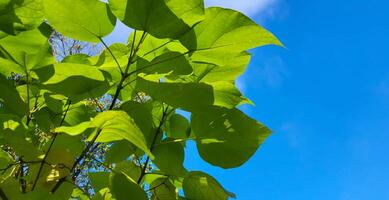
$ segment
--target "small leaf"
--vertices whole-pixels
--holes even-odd
[[[114,173],[111,178],[111,190],[114,197],[118,200],[126,200],[129,198],[129,194],[131,195],[131,199],[142,200],[148,200],[147,196],[143,189],[136,183],[128,178],[123,174],[119,173]]]
[[[178,139],[185,139],[188,137],[187,132],[189,128],[189,123],[187,119],[181,115],[178,114],[174,114],[170,116],[167,122],[168,126],[167,131],[167,136],[171,138]]]
[[[194,172],[190,172],[184,180],[183,184],[183,188],[185,195],[185,199],[198,200],[228,200],[229,196],[235,198],[235,195],[230,193],[223,188],[214,178],[209,175],[202,172],[196,171],[192,171]]]
[[[177,199],[176,187],[172,184],[170,180],[166,178],[158,178],[150,184],[150,190],[152,194],[152,198],[150,199],[167,200],[173,200]]]
[[[0,74],[0,102],[4,107],[4,108],[10,112],[19,116],[22,116],[28,113],[28,107],[27,105],[21,98],[18,92],[11,81],[7,80],[4,76]]]
[[[176,83],[178,82],[170,83],[160,83],[139,78],[137,84],[138,89],[145,92],[153,98],[166,103],[172,106],[188,111],[194,112],[207,109],[214,106],[222,106],[228,108],[232,108],[240,104],[249,102],[237,89],[232,83],[222,81],[210,83]]]
[[[71,136],[75,136],[83,133],[89,128],[90,124],[90,123],[88,120],[87,122],[83,122],[77,125],[73,126],[62,126],[55,129],[55,132],[60,133],[65,133]]]
[[[187,75],[192,73],[193,71],[192,67],[189,62],[185,56],[182,56],[182,54],[178,52],[168,52],[166,53],[161,55],[157,57],[150,62],[143,60],[142,59],[138,61],[138,65],[137,66],[140,71],[139,73],[154,74],[158,74],[181,75]]]
[[[134,121],[128,114],[123,111],[107,111],[97,115],[92,121],[91,126],[96,128],[101,131],[99,136],[97,139],[98,142],[110,142],[124,139],[127,140],[142,150],[146,153],[152,158],[154,157],[149,150],[146,143],[146,140],[140,129],[137,127]]]
[[[41,80],[45,80],[43,84],[47,89],[56,93],[64,95],[71,98],[72,102],[76,102],[82,100],[86,98],[95,98],[99,97],[105,93],[109,88],[109,86],[105,79],[104,75],[97,67],[93,66],[80,64],[70,63],[58,63],[53,66],[49,67],[42,68],[36,71],[39,75]]]
[[[15,162],[14,161],[10,155],[6,152],[2,150],[0,150],[0,169],[2,169],[1,173],[0,174],[0,183],[4,182],[4,181],[12,176],[12,173],[14,169],[16,166],[14,166],[11,164]]]

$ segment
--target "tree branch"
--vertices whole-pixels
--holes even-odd
[[[127,65],[120,81],[118,85],[115,93],[110,106],[108,110],[112,110],[114,107],[121,91],[123,88],[123,84],[128,76],[127,75],[129,68],[133,61],[133,59],[137,52],[140,46],[143,42],[146,36],[146,32],[143,32],[143,33],[139,42],[136,48],[134,50],[136,35],[136,30],[135,30],[133,39],[131,47],[130,57],[129,57]],[[71,168],[70,173],[71,174],[84,157],[87,156],[87,155],[90,150],[90,149],[94,144],[100,134],[102,130],[100,129],[92,139],[91,141],[76,160]],[[66,177],[64,177],[59,180],[56,184],[51,191],[51,193],[55,193],[55,192],[66,179]],[[78,176],[80,172],[76,172],[78,173],[73,176],[74,180]]]
[[[161,131],[161,129],[165,121],[166,116],[170,114],[170,113],[167,112],[169,107],[168,105],[165,110],[163,107],[163,111],[162,118],[159,125],[153,138],[153,140],[150,147],[150,151],[151,153],[153,149],[159,135]],[[137,184],[139,184],[143,178],[146,173],[146,171],[148,164],[150,160],[150,158],[151,157],[147,156],[146,160],[140,175],[137,181]]]
[[[51,150],[52,147],[57,137],[58,133],[54,133],[54,136],[44,157],[41,163],[36,177],[33,183],[31,190],[32,191],[34,190],[39,179],[39,177],[42,171],[44,165],[46,161],[48,155]],[[67,103],[67,108],[65,114],[63,116],[59,126],[62,126],[63,123],[69,110],[71,103],[71,102],[69,99]]]

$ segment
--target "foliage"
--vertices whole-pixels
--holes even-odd
[[[190,140],[194,141],[202,158],[212,165],[223,168],[237,168],[249,159],[270,134],[269,129],[237,109],[239,105],[251,103],[235,86],[235,79],[243,73],[250,59],[249,49],[267,45],[282,45],[272,34],[242,14],[233,10],[216,7],[204,9],[203,0],[111,0],[107,3],[97,0],[0,0],[0,198],[5,199],[175,199],[211,200],[234,198],[234,194],[228,191],[210,175],[200,171],[189,171],[183,166],[186,143]],[[102,38],[114,30],[117,18],[134,30],[126,44],[117,43],[107,46]],[[99,55],[85,54],[81,46],[89,42],[99,43],[105,47]],[[55,51],[62,45],[71,45],[69,50]],[[190,120],[185,116],[180,111],[190,112]]]

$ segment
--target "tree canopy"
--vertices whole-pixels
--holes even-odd
[[[110,0],[106,2],[94,0],[0,0],[0,198],[5,199],[132,199],[136,200],[149,199],[169,200],[174,199],[209,200],[222,200],[236,197],[209,174],[186,169],[184,164],[186,141],[194,141],[203,160],[215,166],[227,169],[241,166],[248,160],[271,133],[266,126],[244,114],[237,107],[243,104],[253,104],[236,88],[235,81],[245,70],[250,60],[250,54],[248,50],[266,45],[282,45],[274,35],[238,11],[217,7],[204,8],[203,0]],[[104,48],[100,53],[91,56],[80,52],[71,53],[60,58],[54,53],[52,39],[54,31],[68,38],[83,42],[100,43]],[[114,43],[108,47],[103,38],[112,32],[118,20],[134,30],[128,38],[128,43]]]

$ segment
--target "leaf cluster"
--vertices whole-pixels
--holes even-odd
[[[187,170],[184,164],[186,142],[194,141],[203,160],[215,166],[227,169],[241,166],[254,154],[271,132],[266,126],[244,114],[237,107],[243,104],[252,104],[235,85],[235,81],[244,71],[250,60],[248,50],[265,45],[282,45],[271,33],[237,11],[216,7],[204,8],[203,0],[111,0],[107,3],[97,0],[0,0],[0,198],[5,199],[151,199],[168,200],[181,199],[204,200],[223,200],[236,196],[222,187],[212,176],[204,172]],[[101,43],[105,49],[97,55],[86,55],[78,51],[59,56],[53,49],[52,35],[59,33],[65,37],[84,42]],[[102,39],[112,32],[118,20],[134,30],[126,43],[115,43],[109,46]],[[78,178],[84,173],[88,174],[88,184]],[[97,168],[90,163],[99,163]],[[90,184],[92,188],[82,187]]]

